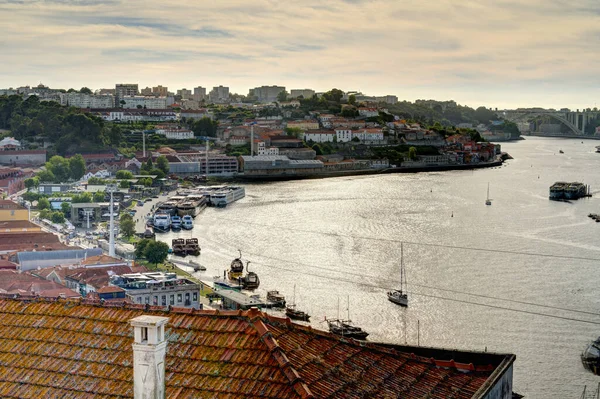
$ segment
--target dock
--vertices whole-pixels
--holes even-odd
[[[591,197],[591,191],[589,186],[579,182],[555,182],[549,189],[549,199],[554,200],[565,200],[578,199],[584,197]]]

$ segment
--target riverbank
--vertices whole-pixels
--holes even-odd
[[[338,177],[364,175],[386,174],[397,173],[412,173],[442,171],[467,170],[503,166],[503,159],[499,158],[489,162],[482,162],[475,164],[443,164],[410,166],[404,166],[381,169],[342,170],[303,175],[293,174],[275,174],[253,175],[245,175],[242,173],[232,176],[232,180],[241,182],[280,181],[308,179],[319,179],[333,177]],[[509,154],[506,159],[511,159]]]

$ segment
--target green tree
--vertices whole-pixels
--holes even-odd
[[[161,169],[155,168],[149,171],[151,175],[156,175],[157,180],[158,179],[161,179],[165,177],[166,176],[164,172]]]
[[[349,104],[354,105],[356,104],[356,96],[353,94],[349,96],[348,101]]]
[[[41,219],[50,220],[50,219],[52,215],[52,211],[51,211],[48,209],[44,209],[39,212],[39,218]]]
[[[51,207],[50,203],[48,199],[44,197],[43,197],[38,200],[38,204],[37,207],[39,210],[50,209]]]
[[[341,90],[335,88],[331,90],[325,93],[324,93],[322,97],[326,100],[335,102],[339,104],[344,94]]]
[[[51,171],[55,178],[54,181],[60,183],[67,181],[70,177],[70,166],[69,161],[61,156],[56,155],[51,157],[49,161],[45,163],[46,170]]]
[[[69,202],[62,202],[61,205],[61,212],[66,216],[70,214],[71,210],[71,203]]]
[[[148,177],[144,179],[140,179],[145,181],[143,183],[143,184],[145,187],[149,187],[152,186],[153,183],[152,178]]]
[[[151,263],[157,264],[162,263],[165,261],[168,255],[169,246],[165,243],[160,241],[152,241],[147,244],[144,250],[144,254],[146,259]]]
[[[106,196],[104,191],[97,191],[93,193],[93,202],[104,202]]]
[[[148,171],[152,170],[154,166],[151,157],[149,157],[145,164],[142,166],[146,166],[142,168]]]
[[[61,224],[65,223],[65,218],[64,214],[60,211],[55,211],[51,213],[51,218],[50,220],[54,223]]]
[[[92,201],[92,195],[88,192],[84,192],[80,194],[75,194],[72,198],[72,203],[91,203]]]
[[[83,94],[93,94],[92,90],[86,87],[82,87],[79,92]]]
[[[204,136],[215,137],[217,132],[219,122],[215,121],[208,117],[203,117],[203,118],[196,120],[190,125],[190,129],[194,132],[195,136]]]
[[[166,157],[161,155],[161,156],[158,157],[156,163],[157,168],[161,170],[165,173],[165,175],[169,173],[169,162]]]
[[[410,147],[408,153],[408,155],[409,159],[413,160],[413,161],[417,159],[417,149],[414,147]]]
[[[130,188],[130,182],[127,180],[123,180],[119,182],[119,188],[127,189]]]
[[[125,213],[121,215],[119,224],[121,233],[126,237],[131,237],[135,232],[135,224],[130,214],[126,213]]]
[[[135,252],[136,258],[141,258],[145,257],[145,250],[147,246],[152,240],[148,239],[142,239],[136,244],[135,248]]]
[[[38,177],[35,177],[31,178],[25,179],[24,184],[28,191],[29,191],[33,188],[37,187],[39,184],[39,179]]]
[[[77,180],[81,179],[85,173],[86,168],[86,164],[84,159],[81,154],[77,154],[72,157],[68,159],[69,167],[69,174],[72,179]]]
[[[293,128],[285,128],[284,130],[287,135],[290,136],[297,138],[300,138],[303,134],[303,130],[299,128],[295,128],[291,127]]]
[[[119,179],[131,179],[133,178],[133,174],[130,171],[126,170],[120,170],[116,172],[116,178]]]
[[[287,91],[283,90],[277,94],[277,101],[280,102],[285,102],[287,99],[288,95]]]

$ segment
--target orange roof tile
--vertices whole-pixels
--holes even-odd
[[[127,304],[122,302],[104,303],[79,300],[42,300],[29,297],[14,300],[0,294],[0,397],[131,398],[133,394],[133,378],[132,329],[128,321],[145,313],[169,317],[166,329],[168,342],[165,366],[166,398],[326,398],[378,398],[383,397],[428,398],[469,398],[490,379],[495,370],[504,369],[512,364],[514,356],[443,351],[449,356],[443,364],[432,359],[433,349],[402,347],[349,340],[265,314],[255,309],[247,311],[199,311],[192,309],[166,309],[159,307]],[[402,349],[426,351],[422,357]],[[463,364],[449,360],[463,361],[461,357],[473,357]],[[495,373],[492,378],[498,378],[503,373]]]

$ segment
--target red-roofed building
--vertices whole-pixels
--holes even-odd
[[[12,299],[5,295],[0,304],[0,398],[131,398],[142,389],[165,398],[262,398],[267,399],[350,398],[511,399],[514,355],[456,351],[355,341],[263,313],[255,309],[244,311],[214,311],[77,300],[33,300],[27,297]]]

